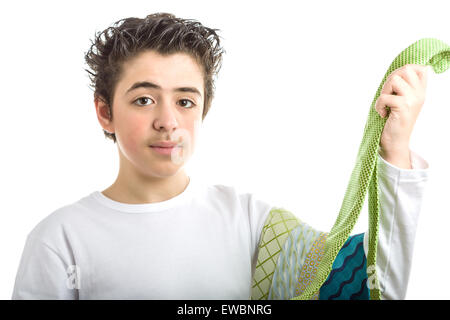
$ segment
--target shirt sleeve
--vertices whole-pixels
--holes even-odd
[[[68,261],[65,261],[58,252],[38,238],[28,235],[20,262],[16,278],[12,296],[12,300],[69,300],[78,299],[79,278],[77,270],[75,265],[71,265]]]
[[[410,151],[412,169],[403,169],[395,166],[386,161],[378,154],[378,180],[380,191],[380,219],[376,269],[379,282],[382,299],[405,299],[412,261],[415,236],[425,185],[428,178],[428,163],[415,152]],[[368,250],[368,232],[364,236],[364,250],[367,257]]]

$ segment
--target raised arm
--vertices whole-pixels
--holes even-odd
[[[382,299],[403,299],[406,294],[412,259],[416,227],[427,175],[427,163],[415,153],[411,153],[412,170],[399,168],[378,157],[378,178],[380,189],[380,210],[381,214],[376,266]],[[269,213],[262,227],[252,287],[252,299],[289,299],[300,295],[314,277],[324,251],[324,246],[328,233],[317,230],[303,222],[292,213],[282,208],[273,208]],[[371,286],[370,277],[372,270],[367,269],[367,232],[350,236],[339,252],[333,264],[331,273],[313,299],[368,299]]]

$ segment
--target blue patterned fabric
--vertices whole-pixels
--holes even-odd
[[[272,284],[269,293],[268,300],[284,300],[289,299],[295,296],[295,291],[304,261],[308,252],[311,248],[315,240],[319,237],[321,233],[305,223],[299,221],[300,225],[291,231],[279,255],[272,280]]]
[[[367,271],[366,258],[363,245],[364,233],[349,237],[339,252],[332,266],[332,270],[328,277],[320,289],[319,300],[369,300],[369,289],[367,286]]]

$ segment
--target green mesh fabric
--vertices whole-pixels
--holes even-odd
[[[331,271],[334,260],[353,229],[364,203],[366,193],[369,189],[369,201],[368,205],[369,213],[369,243],[367,261],[368,286],[370,286],[370,299],[381,299],[375,265],[377,250],[380,208],[377,175],[377,156],[381,134],[387,119],[379,116],[374,107],[386,80],[392,72],[407,64],[430,65],[437,74],[445,72],[450,67],[450,47],[442,41],[431,38],[424,38],[414,43],[400,53],[391,64],[379,86],[371,105],[357,157],[337,219],[331,230],[327,235],[323,254],[313,277],[301,294],[291,299],[296,300],[317,299],[319,290]],[[253,281],[252,299],[267,299],[272,283],[272,277],[278,261],[278,257],[290,231],[301,223],[293,216],[279,208],[274,210],[275,215],[270,214],[263,229],[259,246],[258,259]]]
[[[253,280],[251,300],[286,300],[298,295],[304,290],[311,280],[317,268],[318,260],[323,254],[322,250],[317,251],[326,237],[327,233],[321,232],[311,227],[299,219],[292,213],[284,208],[273,207],[267,217],[261,235],[257,262]],[[318,293],[312,298],[318,300]]]
[[[254,300],[268,299],[269,294],[272,284],[272,278],[278,262],[278,258],[287,239],[291,231],[300,225],[300,222],[293,214],[282,208],[273,208],[269,213],[262,231],[259,248],[257,263],[253,278],[252,295],[251,299]]]

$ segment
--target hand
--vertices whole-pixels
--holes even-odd
[[[416,120],[425,100],[425,96],[428,73],[427,66],[412,64],[408,64],[392,72],[386,80],[374,107],[381,117],[388,117],[383,130],[380,142],[380,155],[388,162],[401,168],[411,169],[409,146],[410,137]],[[389,110],[385,107],[389,107]]]

